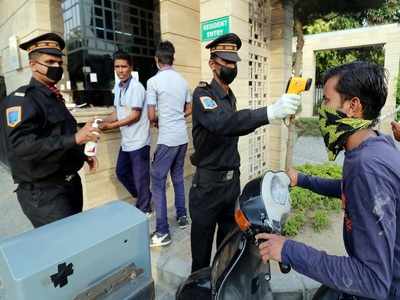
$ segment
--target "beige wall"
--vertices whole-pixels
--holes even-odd
[[[350,48],[373,45],[384,45],[385,55],[385,67],[388,71],[389,75],[389,93],[385,107],[383,109],[383,114],[389,113],[394,111],[395,103],[395,93],[396,79],[399,75],[400,53],[400,24],[391,24],[387,25],[383,25],[356,29],[339,31],[305,36],[305,44],[303,50],[303,76],[312,78],[315,83],[315,51]],[[313,87],[310,92],[304,93],[303,100],[303,105],[302,116],[312,116],[314,94],[315,90]],[[381,130],[390,134],[390,122],[392,118],[387,118],[381,125]],[[293,44],[294,50],[296,41],[294,40]]]
[[[196,87],[200,78],[200,52],[199,29],[199,24],[200,6],[198,0],[160,0],[159,4],[161,37],[164,40],[168,40],[172,42],[176,48],[175,61],[175,67],[185,78],[193,89]]]
[[[8,93],[25,84],[29,81],[30,73],[28,66],[28,59],[26,51],[19,51],[21,64],[21,68],[17,69],[10,68],[9,61],[9,48],[8,43],[9,39],[12,35],[16,35],[20,44],[40,34],[51,31],[61,34],[63,34],[63,22],[61,12],[61,5],[59,0],[18,0],[8,1],[2,0],[0,3],[0,45],[1,69],[5,77],[7,92]]]

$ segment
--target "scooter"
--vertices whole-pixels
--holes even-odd
[[[277,172],[269,171],[262,176],[247,183],[236,203],[235,220],[238,226],[226,237],[217,250],[211,266],[192,273],[188,278],[179,288],[176,294],[176,300],[187,300],[208,299],[212,300],[261,299],[271,300],[273,298],[269,282],[271,278],[270,266],[269,262],[265,264],[261,260],[258,249],[258,242],[254,236],[261,232],[275,233],[280,234],[291,208],[289,190],[290,179],[285,172]],[[281,271],[285,273],[290,272],[290,266],[280,265]]]

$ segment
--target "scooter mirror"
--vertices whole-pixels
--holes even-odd
[[[250,234],[256,234],[261,231],[270,232],[281,233],[282,228],[291,210],[289,188],[290,180],[286,173],[282,171],[277,172],[269,171],[264,175],[252,180],[246,184],[236,204],[235,220],[241,230]]]
[[[262,181],[261,192],[261,197],[264,203],[266,213],[266,217],[265,221],[270,228],[272,232],[276,232],[280,233],[285,222],[289,214],[291,209],[289,189],[290,179],[286,173],[281,171],[277,172],[268,171],[264,176]]]

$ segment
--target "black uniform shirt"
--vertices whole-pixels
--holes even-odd
[[[268,124],[267,109],[266,107],[253,110],[247,109],[236,111],[236,98],[230,89],[227,95],[217,81],[214,80],[209,84],[202,82],[195,90],[193,94],[193,127],[192,131],[194,147],[195,151],[191,158],[192,164],[198,167],[213,170],[232,170],[240,167],[240,158],[238,150],[238,137],[250,133],[260,126]]]
[[[28,182],[36,182],[54,178],[55,176],[66,175],[76,172],[82,167],[86,157],[83,152],[83,147],[75,144],[75,134],[77,130],[77,123],[64,104],[49,88],[32,78],[30,84],[19,88],[3,101],[1,111],[1,119],[7,143],[9,163],[15,183]]]

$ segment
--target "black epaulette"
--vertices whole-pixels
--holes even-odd
[[[200,81],[198,85],[198,87],[203,88],[205,88],[209,86],[209,84],[205,81]]]
[[[11,96],[20,97],[24,97],[26,96],[26,92],[30,89],[30,86],[29,85],[25,85],[20,87],[9,95]]]

